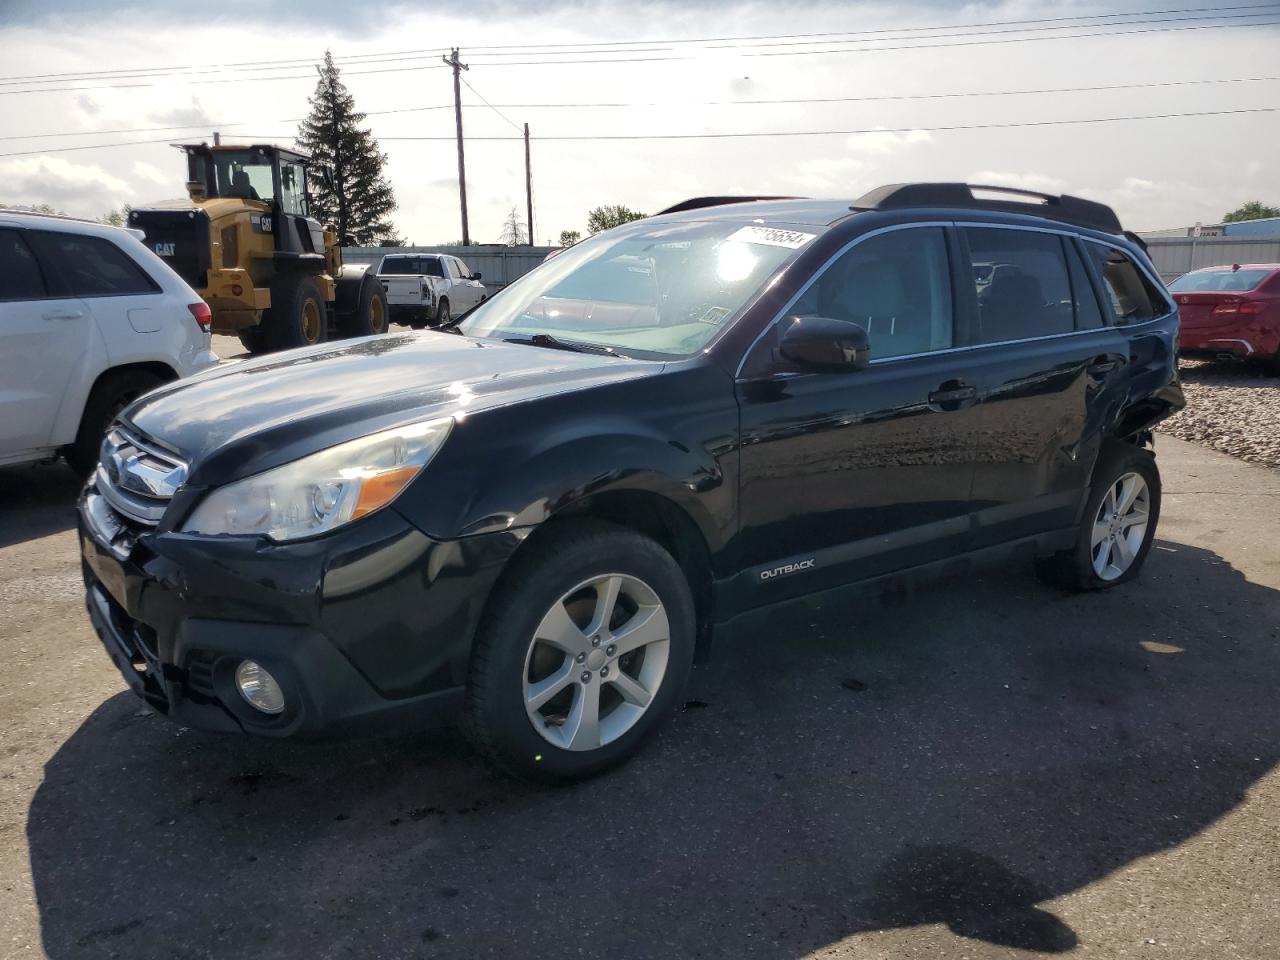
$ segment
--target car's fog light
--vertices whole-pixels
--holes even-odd
[[[240,663],[236,670],[235,678],[238,689],[245,700],[256,709],[267,714],[280,714],[284,708],[284,696],[280,686],[273,676],[262,665],[250,660],[245,660]]]

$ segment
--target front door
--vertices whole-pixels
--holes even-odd
[[[766,334],[749,355],[736,383],[741,416],[739,582],[735,605],[742,609],[937,560],[966,549],[979,415],[976,384],[965,351],[951,351],[966,340],[954,308],[952,263],[954,250],[941,226],[913,226],[870,235],[856,242],[802,293],[787,315],[817,315],[857,322],[869,331],[872,361],[865,370],[822,374],[789,369]]]

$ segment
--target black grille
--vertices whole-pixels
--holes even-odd
[[[193,288],[201,289],[207,286],[207,272],[210,267],[210,237],[208,215],[202,210],[194,208],[189,210],[133,210],[130,215],[129,226],[144,230],[146,246],[159,256]]]

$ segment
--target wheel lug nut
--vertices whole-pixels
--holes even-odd
[[[591,679],[591,675],[590,671],[584,671],[581,675],[581,682],[585,684],[589,683]]]
[[[586,660],[586,654],[581,652],[576,655],[576,663],[582,663]]]
[[[593,647],[599,647],[601,641],[599,635],[591,637],[591,643]]]
[[[606,647],[606,654],[611,657],[615,655],[617,650],[616,645],[611,644]]]
[[[607,677],[609,673],[609,666],[605,666],[601,668],[600,673],[601,678]]]

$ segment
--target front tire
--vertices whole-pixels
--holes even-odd
[[[1152,452],[1118,441],[1105,447],[1094,472],[1094,478],[1073,549],[1036,561],[1037,574],[1048,584],[1071,590],[1098,590],[1125,583],[1138,575],[1149,552],[1156,532],[1161,502],[1161,480]]]
[[[75,441],[64,450],[65,457],[75,474],[85,479],[96,467],[104,434],[120,412],[136,398],[164,382],[162,378],[146,370],[121,370],[106,374],[96,383],[85,407]]]
[[[272,351],[319,344],[327,338],[328,317],[325,303],[315,280],[309,276],[283,275],[271,285],[272,305],[265,313],[262,323],[265,346]]]
[[[548,783],[571,782],[596,775],[632,756],[658,724],[672,712],[686,683],[694,652],[695,628],[694,607],[688,583],[672,556],[655,542],[627,528],[596,521],[570,521],[532,546],[499,581],[479,628],[473,651],[463,727],[479,751],[501,768],[521,778]]]

